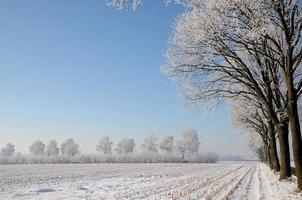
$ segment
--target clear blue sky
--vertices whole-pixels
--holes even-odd
[[[232,131],[227,109],[223,107],[218,110],[207,115],[203,115],[197,111],[182,109],[183,101],[178,97],[175,87],[160,70],[160,66],[165,63],[164,53],[171,30],[174,19],[181,11],[181,7],[173,6],[166,7],[160,2],[147,1],[135,12],[118,11],[105,6],[105,0],[55,0],[43,1],[29,0],[23,1],[1,0],[0,5],[0,134],[0,147],[9,142],[14,143],[18,151],[27,152],[27,148],[34,140],[41,139],[46,143],[50,139],[55,139],[60,142],[67,138],[72,137],[79,143],[83,152],[94,152],[97,140],[108,134],[114,141],[124,137],[134,137],[139,143],[147,135],[153,132],[158,136],[173,135],[177,136],[185,129],[191,128],[199,130],[202,151],[213,151],[219,153],[245,154],[249,153],[246,143],[240,136]]]

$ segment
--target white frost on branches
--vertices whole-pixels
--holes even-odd
[[[9,143],[5,146],[7,147],[2,148],[1,151],[1,155],[4,156],[10,157],[11,156],[15,153],[15,146],[13,144]]]
[[[14,153],[14,145],[8,144],[6,148],[3,148],[0,158],[0,164],[45,164],[68,163],[145,163],[168,163],[191,162],[216,162],[218,157],[214,154],[201,154],[198,152],[199,142],[197,132],[193,130],[186,130],[180,137],[174,152],[174,136],[167,136],[162,139],[159,146],[160,152],[158,152],[158,145],[157,143],[158,139],[152,134],[147,137],[144,144],[141,152],[134,152],[135,143],[133,139],[123,138],[116,146],[115,153],[109,153],[109,148],[112,144],[108,137],[104,137],[101,141],[106,144],[107,148],[103,149],[108,153],[102,154],[82,154],[79,150],[79,145],[75,143],[73,139],[67,139],[61,146],[61,153],[59,153],[56,140],[51,140],[44,151],[45,145],[40,141],[35,142],[31,147],[32,155],[28,155],[19,153]],[[183,155],[176,152],[181,148]]]
[[[50,140],[48,146],[47,146],[45,151],[46,155],[51,156],[55,156],[59,154],[60,150],[58,147],[57,142],[54,140]]]
[[[172,136],[168,136],[164,138],[163,138],[160,144],[160,150],[165,153],[171,153],[173,152],[174,144],[174,137]]]
[[[188,159],[193,157],[197,155],[198,154],[199,146],[200,142],[199,141],[198,132],[195,130],[191,130],[191,129],[183,132],[180,139],[176,142],[176,147],[178,151],[183,157],[184,159]]]
[[[38,140],[39,141],[34,142],[30,147],[29,149],[30,153],[34,154],[35,155],[43,155],[44,153],[45,148],[45,144],[42,142]]]
[[[115,151],[116,153],[121,154],[132,154],[134,151],[135,144],[134,139],[129,139],[125,138],[123,139],[118,143],[116,148]]]
[[[97,151],[102,153],[103,154],[111,154],[111,151],[113,143],[108,136],[106,136],[102,138],[103,139],[99,141],[99,143],[96,148]]]
[[[68,139],[63,143],[61,145],[61,153],[68,156],[74,156],[80,153],[79,149],[79,145],[75,143],[73,139],[71,138],[69,139]]]
[[[141,147],[142,147],[143,152],[146,153],[158,153],[158,143],[157,145],[158,138],[153,134],[149,135],[144,141],[144,142]]]

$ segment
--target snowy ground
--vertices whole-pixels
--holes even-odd
[[[287,200],[302,199],[301,193],[295,193],[295,182],[293,179],[285,182],[278,182],[277,175],[270,171],[265,165],[254,162],[248,163],[228,163],[206,164],[89,164],[67,165],[0,165],[0,200],[8,200],[12,199],[23,200],[57,200],[61,199],[68,200],[84,199],[82,200],[121,199],[203,199],[207,200],[216,199],[227,199],[242,200],[246,199],[265,200]]]

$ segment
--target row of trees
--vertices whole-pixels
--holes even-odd
[[[60,148],[58,148],[58,145],[56,141],[54,140],[49,141],[49,144],[46,146],[43,142],[39,140],[33,143],[29,148],[29,152],[34,155],[40,155],[55,156],[59,154],[61,149],[61,153],[64,155],[70,156],[74,156],[80,153],[79,149],[79,145],[71,138],[62,143]]]
[[[182,156],[183,159],[187,159],[195,156],[198,154],[199,144],[199,139],[198,134],[196,130],[187,130],[182,133],[181,138],[174,143],[174,137],[170,136],[164,137],[158,144],[158,138],[153,134],[152,134],[146,138],[141,146],[142,153],[148,153],[155,154],[160,152],[165,154],[169,154],[178,153]],[[119,154],[128,154],[134,152],[135,143],[133,139],[123,139],[116,145],[115,152]],[[97,151],[103,154],[112,154],[112,149],[113,143],[108,136],[102,138],[97,146]]]
[[[164,138],[159,142],[157,137],[153,134],[149,135],[141,146],[141,152],[144,154],[159,154],[157,153],[166,154],[177,154],[181,156],[182,160],[186,160],[191,159],[198,156],[199,143],[199,139],[198,134],[196,130],[187,130],[182,133],[180,139],[174,142],[174,136],[168,136]],[[33,143],[29,148],[29,152],[34,156],[58,156],[61,151],[61,155],[70,156],[75,156],[80,154],[79,146],[74,140],[70,138],[61,144],[60,148],[55,140],[51,140],[47,146],[41,141],[39,140]],[[117,144],[114,150],[116,154],[133,154],[135,149],[135,143],[134,139],[130,139],[124,138]],[[108,136],[104,136],[97,144],[96,149],[99,152],[103,155],[110,155],[114,152],[112,152],[113,143]],[[7,157],[13,156],[15,152],[15,146],[9,142],[5,147],[1,149],[1,155]]]
[[[68,156],[74,156],[80,153],[78,143],[77,145],[71,137],[61,144],[61,148],[57,148],[59,147],[56,141],[54,140],[49,141],[49,144],[46,146],[43,142],[39,140],[34,142],[29,148],[29,152],[33,155],[42,155],[55,156],[59,154],[60,150],[61,149],[61,153]],[[3,156],[9,157],[14,155],[15,153],[15,145],[8,143],[6,146],[1,149],[1,151],[0,155]]]
[[[289,133],[292,139],[292,152],[297,180],[298,190],[302,190],[302,150],[301,129],[299,119],[298,104],[302,91],[302,70],[301,66],[302,56],[302,0],[175,0],[185,6],[185,11],[176,21],[172,38],[167,53],[168,66],[164,68],[164,72],[176,82],[184,96],[191,103],[199,103],[212,107],[224,101],[232,102],[232,118],[236,128],[249,137],[258,152],[264,152],[270,166],[273,170],[280,171],[280,179],[286,179],[291,176]],[[135,7],[142,1],[138,0],[112,0],[110,4],[122,8],[127,8],[131,5]],[[279,155],[277,149],[280,149]]]

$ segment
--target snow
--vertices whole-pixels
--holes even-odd
[[[160,199],[197,199],[201,200],[220,199],[228,199],[241,200],[245,199],[260,200],[290,200],[302,199],[301,193],[295,193],[296,183],[295,177],[286,181],[278,182],[278,175],[270,170],[266,165],[256,162],[223,162],[214,164],[198,164],[194,163],[172,164],[76,164],[34,165],[0,165],[0,200],[9,200],[13,199],[20,200],[55,200],[59,199],[72,200],[79,199],[88,200],[111,199],[115,200],[126,199],[147,199],[151,200]]]

